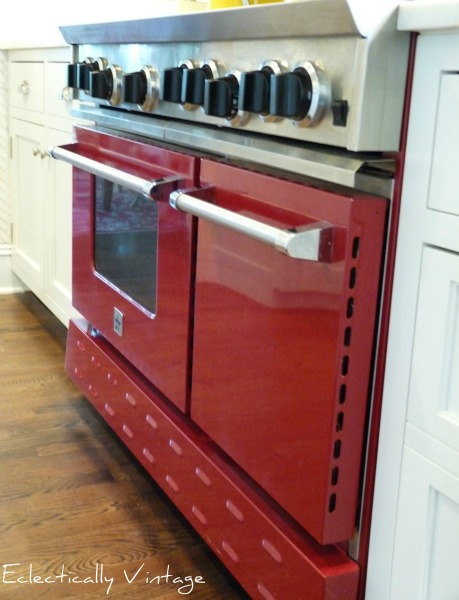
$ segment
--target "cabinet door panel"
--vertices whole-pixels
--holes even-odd
[[[44,194],[45,176],[47,159],[42,157],[40,150],[45,147],[45,135],[43,127],[14,119],[11,123],[11,130],[14,159],[11,164],[12,172],[13,218],[13,242],[12,265],[14,271],[33,292],[40,293],[44,288],[45,228]]]
[[[457,577],[457,558],[459,554],[459,479],[409,447],[405,447],[402,470],[397,529],[394,549],[393,572],[391,582],[391,600],[428,600],[456,600],[459,596],[459,581]]]
[[[459,101],[459,75],[455,73],[442,73],[440,77],[439,102],[437,116],[435,138],[432,156],[432,168],[428,204],[429,208],[452,214],[459,215],[459,177],[457,149],[459,141],[459,115],[457,111],[457,105]]]
[[[47,206],[47,220],[46,225],[51,234],[48,236],[46,288],[50,309],[66,324],[70,315],[76,315],[76,311],[72,311],[71,298],[72,232],[71,208],[72,204],[72,170],[71,166],[61,161],[49,161],[49,186],[46,200]],[[48,129],[48,144],[57,146],[71,142],[71,134],[53,129]]]

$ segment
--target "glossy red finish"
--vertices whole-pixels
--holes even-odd
[[[202,161],[201,181],[215,186],[214,199],[216,204],[283,228],[302,225],[311,221],[326,221],[334,225],[334,257],[332,262],[311,262],[289,258],[262,244],[205,222],[199,222],[193,361],[191,415],[193,420],[264,490],[323,545],[353,538],[358,497],[363,440],[368,399],[381,261],[387,206],[384,200],[328,192],[288,181],[209,161]]]
[[[94,176],[74,167],[73,248],[73,305],[86,318],[138,369],[163,393],[182,410],[188,410],[189,392],[191,282],[193,277],[195,232],[192,218],[171,208],[168,202],[170,189],[158,197],[158,253],[159,259],[157,288],[158,306],[154,315],[144,310],[97,273],[94,263]],[[198,161],[193,157],[154,145],[82,128],[76,128],[77,143],[67,147],[72,151],[146,179],[152,179],[177,174],[181,177],[180,185],[184,187],[195,186],[198,176]],[[114,306],[124,314],[124,334],[121,338],[113,331],[113,316]]]
[[[143,377],[128,369],[117,353],[101,337],[91,337],[91,329],[86,322],[71,322],[67,344],[66,369],[69,375],[126,445],[133,453],[252,597],[267,600],[352,600],[356,598],[359,574],[358,566],[337,546],[322,546],[287,520],[281,518],[268,501],[253,488],[236,466],[215,450],[215,445],[192,424],[190,420],[152,391],[151,386]]]
[[[180,153],[168,148],[78,127],[72,151],[149,180],[179,173],[181,189],[204,185],[203,199],[286,230],[320,220],[333,225],[332,248],[317,262],[292,259],[256,241],[174,210],[168,203],[170,188],[158,196],[158,263],[157,308],[152,315],[97,272],[94,260],[94,176],[74,168],[74,305],[87,320],[70,326],[65,370],[117,434],[254,598],[321,600],[356,600],[361,569],[337,544],[353,538],[361,482],[362,452],[366,425],[387,210],[386,200],[324,189]],[[121,338],[113,330],[114,307],[124,314],[124,334]]]

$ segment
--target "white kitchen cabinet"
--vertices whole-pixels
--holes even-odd
[[[72,190],[71,167],[64,163],[50,159],[47,152],[49,146],[63,144],[71,142],[73,121],[70,115],[71,100],[66,89],[67,65],[70,61],[70,50],[65,48],[10,51],[9,59],[12,221],[12,269],[28,288],[38,296],[63,323],[67,324],[70,316],[75,314],[71,306],[71,196]]]
[[[50,169],[50,179],[52,183],[47,192],[47,226],[50,233],[48,240],[46,270],[46,294],[48,307],[67,324],[68,318],[76,313],[71,307],[72,259],[72,200],[71,196],[72,184],[72,168],[67,164],[53,160],[48,160]],[[72,141],[69,133],[49,128],[47,138],[48,146],[61,145]]]
[[[12,235],[13,239],[12,266],[14,271],[36,294],[43,295],[45,287],[45,178],[46,165],[40,154],[40,149],[46,147],[45,130],[43,126],[12,118],[10,127],[12,158],[11,167],[11,187],[13,196],[12,209],[12,218],[13,224]]]
[[[448,454],[448,450],[436,441],[422,438],[420,431],[406,434],[410,443],[406,444],[403,457],[396,533],[394,551],[390,598],[394,600],[419,599],[444,600],[457,600],[458,594],[457,562],[459,553],[459,465],[453,454],[449,453],[449,458],[442,453]],[[446,469],[439,466],[438,459],[443,463],[450,462],[452,469]],[[434,458],[428,456],[429,446],[439,446],[433,449]],[[412,449],[412,443],[418,441],[418,450]]]
[[[459,121],[457,110],[459,98],[459,27],[454,33],[422,32],[417,43],[394,283],[379,446],[366,595],[367,600],[457,600],[459,596],[459,578],[457,572],[459,552],[459,195]],[[415,11],[417,3],[411,1],[409,9]]]

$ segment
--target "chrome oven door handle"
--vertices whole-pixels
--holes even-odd
[[[48,149],[48,154],[55,159],[61,160],[73,166],[100,177],[125,187],[150,199],[157,190],[159,186],[166,184],[173,184],[176,186],[183,178],[177,175],[161,178],[154,180],[147,180],[114,168],[61,147],[53,146]]]
[[[277,228],[212,204],[206,201],[199,199],[180,190],[171,192],[169,201],[171,205],[178,210],[206,220],[220,226],[227,228],[270,246],[282,253],[293,258],[312,261],[331,262],[332,258],[333,225],[327,222],[317,221],[304,226],[286,230]]]

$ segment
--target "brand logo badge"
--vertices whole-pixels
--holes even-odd
[[[118,309],[115,306],[114,310],[113,321],[113,329],[121,338],[123,335],[123,324],[124,316],[122,312]]]

